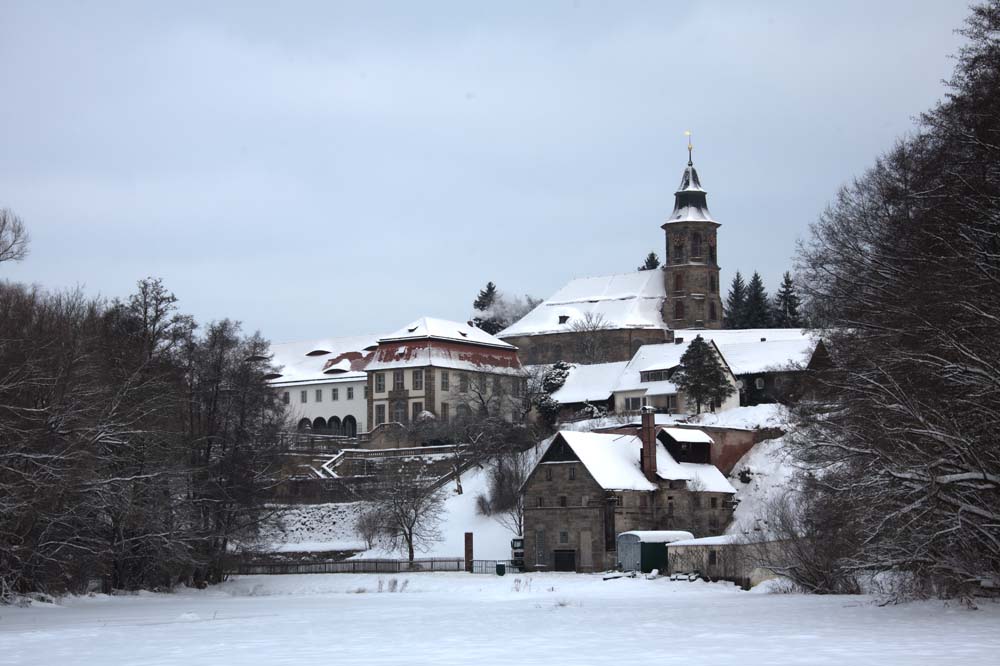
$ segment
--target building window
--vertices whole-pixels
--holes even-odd
[[[567,324],[570,317],[567,315],[560,315],[558,318],[558,323],[561,325]]]
[[[639,397],[629,397],[625,399],[625,405],[626,411],[638,411],[642,408],[643,404],[643,398]]]
[[[290,394],[288,391],[284,391],[282,396],[282,400],[284,404],[289,404],[290,402]]]
[[[393,421],[399,423],[406,423],[406,402],[399,400],[394,403],[393,408]]]
[[[418,369],[413,371],[413,389],[416,391],[423,391],[423,370]]]
[[[537,530],[535,534],[535,565],[544,566],[547,564],[546,555],[546,535],[544,530]]]
[[[448,371],[441,371],[441,391],[448,391],[449,387],[450,379]]]
[[[676,394],[672,394],[667,396],[667,407],[668,413],[674,414],[678,413],[678,398]]]
[[[712,274],[709,278],[710,293],[717,293],[717,278]]]
[[[559,506],[562,507],[566,507],[567,505],[567,497],[565,496],[559,496]]]
[[[717,311],[715,301],[709,303],[709,319],[713,321],[717,320]]]
[[[423,411],[423,402],[413,402],[412,405],[412,420],[415,422]]]
[[[318,402],[322,402],[323,393],[322,389],[316,389],[315,392],[315,401]]]
[[[365,384],[363,390],[364,399],[367,400],[369,396],[369,388],[367,384]]]
[[[568,532],[564,531],[561,531],[559,535],[559,540],[560,544],[568,544],[569,541],[568,536]]]
[[[301,403],[307,403],[308,395],[308,391],[303,389],[300,393],[300,399]]]
[[[524,380],[518,377],[511,377],[511,393],[513,397],[517,398],[521,397],[523,393],[522,386]]]
[[[683,274],[677,273],[674,277],[674,290],[679,292],[684,290],[684,285]]]
[[[386,423],[386,408],[384,404],[380,404],[375,406],[375,425],[380,425]]]
[[[332,391],[332,400],[334,401],[338,401],[339,399],[339,389],[337,388],[333,388]]]
[[[575,480],[576,478],[576,469],[575,465],[570,465],[568,469],[568,479],[571,480]]]
[[[709,566],[713,566],[717,564],[717,550],[709,550],[708,557],[708,562]]]
[[[716,249],[714,245],[709,244],[708,248],[708,252],[710,261],[714,264],[716,261]]]
[[[440,403],[440,418],[443,423],[447,423],[449,419],[449,403]]]
[[[710,498],[710,505],[712,509],[714,509],[718,508],[718,498],[714,497]]]
[[[399,391],[404,390],[404,376],[405,374],[403,370],[393,370],[393,391]]]
[[[682,243],[675,243],[674,247],[673,258],[673,263],[684,263],[684,248]]]
[[[381,393],[385,391],[385,373],[375,373],[375,393]]]
[[[698,232],[694,232],[692,235],[692,248],[691,253],[692,259],[700,259],[702,254],[702,235]]]
[[[468,392],[469,388],[469,376],[463,372],[460,376],[460,392]]]
[[[492,391],[494,395],[498,395],[502,392],[501,385],[501,376],[494,376],[492,384]]]
[[[685,310],[684,303],[680,301],[676,301],[674,305],[674,319],[685,319]]]
[[[347,387],[346,392],[346,399],[349,400],[353,400],[354,398],[354,387]]]
[[[584,495],[581,499],[581,507],[585,507],[589,506],[589,496]]]
[[[552,468],[548,466],[545,469],[545,480],[547,481],[551,481],[552,479]]]
[[[755,379],[755,385],[756,389],[761,390],[759,389],[764,389],[765,383],[765,381],[763,377],[759,377]]]
[[[541,509],[544,505],[544,501],[542,496],[538,496],[536,499],[536,506]]]

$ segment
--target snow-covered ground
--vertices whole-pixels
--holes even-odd
[[[881,666],[936,663],[993,664],[1000,653],[1000,603],[983,603],[976,612],[935,601],[880,607],[867,597],[781,595],[744,592],[729,584],[635,579],[602,580],[600,576],[551,573],[503,577],[463,574],[260,576],[244,577],[208,590],[134,596],[69,598],[59,605],[37,604],[29,608],[0,607],[0,664],[120,665],[135,664],[166,666],[320,664],[559,665],[641,664],[877,664]]]
[[[362,502],[336,504],[300,505],[288,508],[284,515],[284,529],[274,531],[264,536],[265,549],[274,552],[315,552],[349,550],[359,550],[357,557],[399,557],[400,553],[377,548],[368,551],[356,530],[356,519],[367,506]],[[441,525],[442,540],[417,555],[423,557],[464,557],[464,532],[474,533],[474,554],[477,559],[509,559],[511,555],[510,541],[515,535],[491,517],[478,515],[476,511],[476,496],[486,491],[487,475],[485,469],[473,468],[462,474],[462,495],[455,494],[456,486],[453,482],[444,487],[447,497]]]

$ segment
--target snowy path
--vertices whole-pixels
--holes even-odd
[[[245,577],[207,591],[185,591],[174,594],[70,599],[60,607],[37,605],[27,609],[0,607],[0,664],[184,665],[335,664],[546,664],[550,666],[631,663],[639,664],[922,664],[943,658],[951,664],[994,664],[1000,651],[1000,604],[984,604],[980,611],[967,611],[934,601],[879,608],[863,597],[822,597],[744,593],[729,585],[624,579],[604,582],[597,576],[554,574],[498,577],[457,574],[416,574],[401,576],[358,575]],[[408,584],[405,593],[377,592],[380,577],[386,587],[392,578]],[[521,591],[515,591],[515,577],[521,580]]]

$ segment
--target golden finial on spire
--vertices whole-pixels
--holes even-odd
[[[688,166],[693,166],[692,154],[693,148],[691,137],[693,133],[689,130],[685,130],[684,134],[688,139],[688,143],[687,147],[689,152],[689,159]]]

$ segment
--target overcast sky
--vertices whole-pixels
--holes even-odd
[[[651,2],[262,3],[250,10],[238,3],[0,2],[0,205],[19,213],[32,234],[31,256],[19,265],[0,265],[0,277],[114,297],[127,295],[142,276],[161,276],[198,321],[231,317],[277,341],[391,331],[422,315],[465,320],[478,288],[491,279],[505,291],[547,297],[572,277],[632,271],[649,250],[662,254],[664,221],[686,160],[684,129],[694,132],[695,162],[720,229],[719,256],[725,287],[736,269],[761,272],[771,291],[791,264],[796,242],[843,184],[863,170],[941,96],[959,40],[953,33],[968,12],[962,1],[709,3]]]

